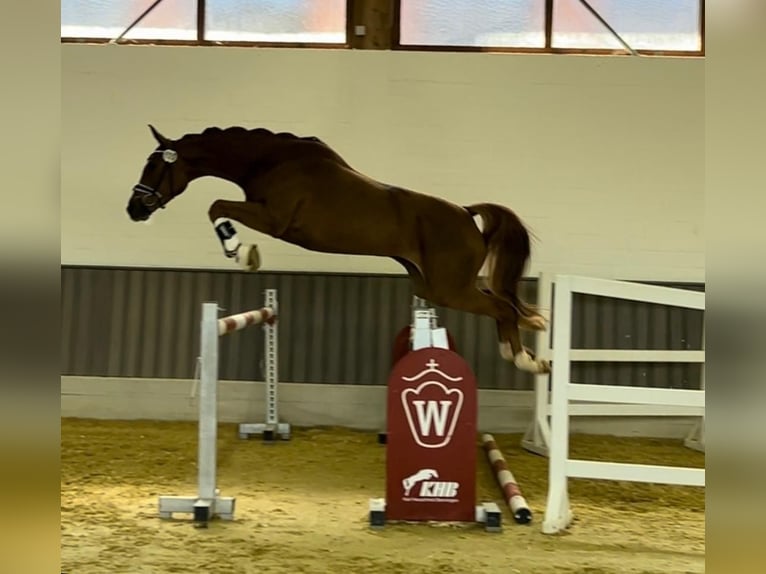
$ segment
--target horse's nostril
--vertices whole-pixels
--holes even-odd
[[[142,203],[138,202],[131,201],[127,206],[126,210],[131,220],[136,221],[142,221],[148,219],[150,212]]]

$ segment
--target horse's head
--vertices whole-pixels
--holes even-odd
[[[157,208],[164,208],[169,201],[184,191],[190,180],[188,172],[188,166],[181,154],[175,148],[176,143],[160,134],[152,125],[148,126],[159,145],[150,155],[142,171],[139,183],[133,187],[131,196],[128,202],[127,211],[132,221],[146,221]]]

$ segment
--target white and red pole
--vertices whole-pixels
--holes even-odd
[[[522,524],[526,524],[531,522],[532,514],[525,499],[522,494],[515,478],[509,468],[501,451],[495,442],[494,437],[490,434],[482,434],[482,440],[483,446],[495,474],[496,479],[502,490],[507,504],[511,511],[516,522]]]

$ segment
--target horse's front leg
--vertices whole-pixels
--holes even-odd
[[[254,271],[260,268],[261,261],[256,244],[242,244],[231,220],[239,222],[257,231],[271,235],[273,234],[274,226],[263,204],[223,200],[216,200],[209,209],[209,217],[223,248],[225,256],[229,258],[234,258],[241,268],[247,271]]]

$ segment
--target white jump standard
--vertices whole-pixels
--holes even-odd
[[[571,380],[571,363],[585,354],[585,350],[571,349],[573,293],[581,293],[626,300],[639,301],[705,311],[705,294],[686,290],[593,278],[559,275],[556,279],[556,291],[553,312],[553,365],[551,392],[551,416],[549,445],[549,488],[542,530],[544,534],[553,534],[567,529],[573,520],[568,493],[568,479],[572,478],[685,485],[705,487],[705,469],[571,459],[569,449],[569,422],[572,401],[634,405],[648,405],[695,409],[704,414],[705,391],[670,388],[658,388],[576,383]],[[611,359],[612,350],[587,350],[590,360]],[[666,361],[665,351],[637,351],[626,351],[647,360],[647,354],[655,354],[658,361]],[[705,357],[697,357],[698,351],[685,351],[694,362]]]
[[[254,324],[274,322],[276,314],[272,308],[265,308],[218,319],[218,304],[214,302],[205,302],[202,306],[202,313],[200,333],[200,368],[198,438],[198,496],[159,496],[159,518],[171,518],[174,513],[193,513],[195,522],[206,523],[214,517],[230,520],[234,518],[235,498],[219,496],[216,481],[217,452],[216,448],[217,426],[218,340],[220,336],[242,329]]]
[[[264,331],[264,377],[266,385],[266,419],[264,423],[240,423],[239,428],[239,438],[247,439],[254,434],[261,434],[264,441],[269,442],[275,441],[278,435],[282,440],[290,440],[291,430],[289,423],[279,422],[279,418],[277,402],[278,368],[278,349],[277,322],[266,320],[263,327]],[[272,310],[275,316],[278,312],[277,295],[277,289],[266,289],[265,294],[265,308]]]
[[[704,452],[704,406],[628,403],[608,403],[596,401],[577,401],[569,404],[569,417],[696,417],[698,420],[683,443],[687,447]],[[701,387],[704,391],[704,325],[702,350],[662,350],[572,349],[569,353],[570,361],[635,363],[641,362],[692,363],[702,364]],[[548,457],[551,432],[550,421],[552,406],[550,401],[549,384],[551,380],[549,374],[537,374],[534,381],[535,397],[533,419],[520,443],[526,451]],[[544,273],[539,275],[537,307],[547,320],[551,319],[550,309],[554,301],[553,292],[555,275]],[[536,332],[536,356],[541,359],[552,360],[551,330]],[[632,284],[622,282],[620,288],[632,289]]]

